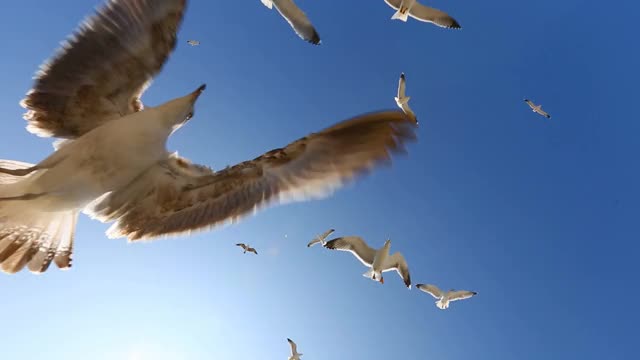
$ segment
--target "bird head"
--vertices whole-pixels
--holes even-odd
[[[207,85],[203,84],[194,91],[184,96],[174,99],[163,104],[156,108],[159,112],[161,117],[167,126],[171,127],[174,131],[193,117],[194,113],[194,105],[199,97],[205,89]]]

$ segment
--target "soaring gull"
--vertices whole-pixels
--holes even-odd
[[[419,21],[432,23],[440,27],[457,29],[461,28],[460,24],[453,18],[443,11],[420,4],[415,0],[384,0],[388,5],[397,11],[390,19],[397,19],[406,22],[409,16]]]
[[[293,0],[261,0],[262,2],[267,8],[272,9],[274,5],[283,18],[289,23],[292,28],[300,38],[315,45],[319,45],[321,42],[319,35],[305,13],[295,4]]]
[[[109,0],[96,14],[88,18],[54,56],[40,68],[33,87],[21,103],[26,109],[27,130],[39,136],[60,138],[53,153],[36,165],[13,161],[0,161],[0,266],[4,272],[14,273],[26,267],[34,273],[44,272],[52,262],[62,269],[71,267],[75,225],[80,210],[102,222],[115,222],[108,232],[108,237],[126,237],[131,241],[189,232],[235,221],[267,205],[326,196],[349,181],[381,164],[390,162],[392,153],[403,152],[405,143],[415,138],[416,124],[400,111],[390,111],[364,114],[312,134],[255,158],[216,172],[205,166],[195,164],[166,150],[167,138],[193,116],[195,103],[205,88],[204,84],[192,92],[155,107],[143,107],[140,97],[155,75],[159,73],[176,44],[176,33],[181,24],[187,0]]]
[[[390,256],[389,252],[391,241],[387,240],[382,248],[377,250],[369,247],[361,237],[355,236],[348,236],[334,239],[327,242],[324,246],[329,249],[351,252],[362,264],[370,269],[362,275],[363,276],[384,284],[384,280],[382,273],[395,270],[409,289],[411,288],[411,281],[408,266],[402,254],[398,251]]]
[[[408,101],[409,103],[410,97],[406,95],[406,81],[405,74],[401,73],[398,86],[397,95],[395,98],[396,103],[401,110],[406,114],[412,118],[417,122],[417,118],[415,114],[409,106]]]
[[[238,246],[242,248],[243,250],[243,254],[245,254],[248,252],[252,252],[257,255],[258,254],[255,248],[249,246],[243,243],[239,243],[235,245]]]
[[[323,245],[323,246],[326,244],[325,239],[336,230],[332,229],[329,229],[312,240],[307,244],[307,247],[311,247],[319,243]]]
[[[455,301],[466,299],[477,295],[477,292],[462,290],[451,290],[447,292],[444,292],[434,285],[424,284],[418,284],[417,287],[418,289],[431,295],[437,299],[436,305],[439,309],[443,310],[448,308],[450,302]]]
[[[288,338],[287,339],[291,349],[291,356],[287,359],[290,360],[301,360],[300,358],[303,354],[297,352],[297,346],[295,342]]]
[[[549,114],[543,110],[542,109],[542,105],[535,105],[532,101],[528,99],[524,99],[524,102],[526,102],[532,110],[532,111],[541,115],[547,118],[547,119],[551,118],[550,114]]]

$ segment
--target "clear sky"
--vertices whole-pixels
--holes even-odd
[[[509,1],[428,1],[453,15],[464,26],[460,32],[410,20],[406,23],[389,20],[394,11],[381,0],[318,1],[296,0],[316,25],[324,43],[317,48],[297,38],[282,18],[256,0],[238,1],[191,0],[175,53],[142,100],[153,106],[191,91],[204,82],[208,84],[193,120],[172,137],[168,147],[193,160],[221,169],[360,113],[393,107],[399,73],[405,71],[411,105],[420,118],[419,141],[409,146],[409,155],[342,190],[329,199],[270,208],[235,225],[203,233],[140,244],[105,239],[106,225],[80,217],[73,268],[65,273],[52,266],[43,276],[0,274],[0,359],[72,360],[286,359],[290,355],[286,337],[294,339],[306,360],[368,359],[614,359],[635,353],[640,317],[636,303],[638,279],[639,123],[637,114],[640,53],[635,26],[640,5],[632,1],[609,3],[571,0]],[[37,162],[51,153],[51,141],[27,133],[18,102],[31,85],[34,72],[99,0],[22,0],[4,4],[0,13],[1,64],[0,87],[0,158]],[[366,269],[348,254],[305,246],[312,237],[332,226],[338,235],[360,235],[376,247],[391,237],[393,250],[404,252],[414,282],[479,291],[479,296],[440,312],[429,295],[405,288],[397,275],[388,273],[383,286],[360,276]],[[522,100],[527,96],[552,114],[551,121],[533,113]],[[233,244],[245,241],[255,246],[261,255],[243,255]],[[185,44],[188,38],[202,41],[198,48]]]

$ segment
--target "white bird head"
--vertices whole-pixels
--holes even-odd
[[[156,108],[160,113],[163,120],[167,126],[172,127],[174,131],[188,121],[194,114],[194,105],[199,97],[206,88],[206,84],[203,84],[194,91],[186,95],[169,101],[161,105]]]

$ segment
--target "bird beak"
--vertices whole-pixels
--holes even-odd
[[[194,92],[191,93],[191,97],[192,95],[194,102],[199,97],[206,88],[206,84],[202,84],[201,86],[197,88]]]

